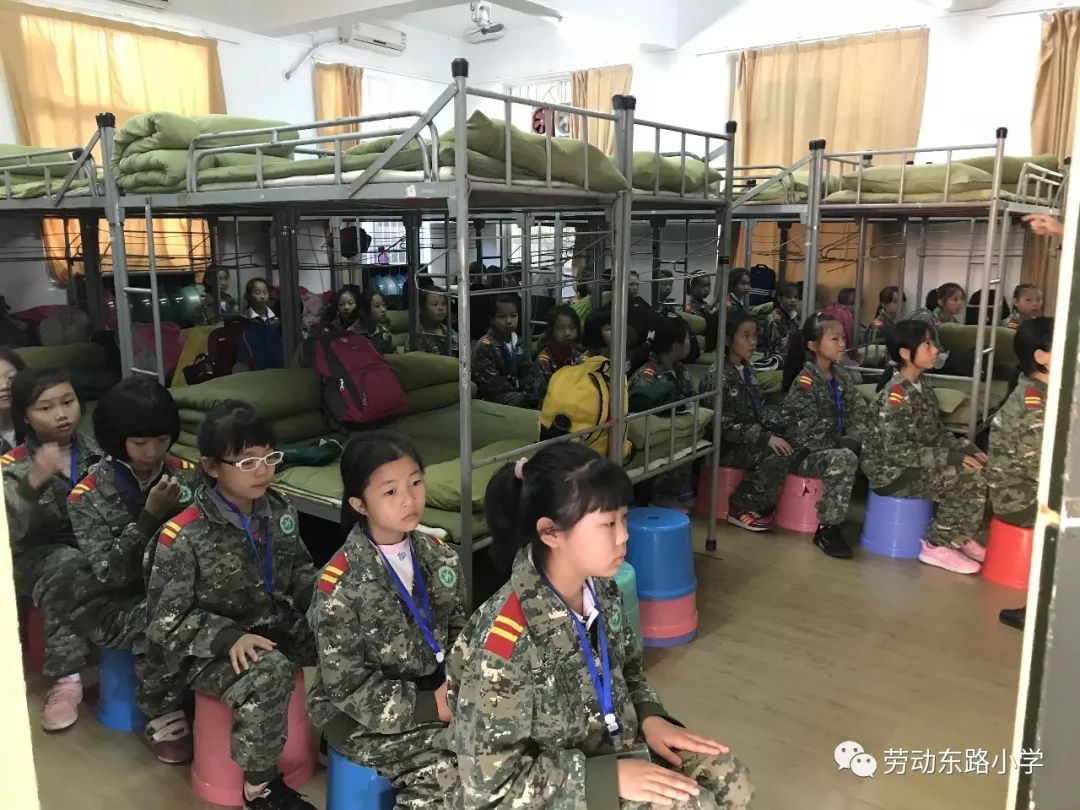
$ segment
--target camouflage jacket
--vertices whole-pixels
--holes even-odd
[[[144,577],[143,559],[148,546],[163,524],[192,503],[194,492],[202,481],[201,473],[189,463],[168,456],[161,475],[175,475],[181,484],[178,509],[163,519],[147,513],[144,508],[151,484],[142,492],[128,469],[106,458],[94,464],[68,497],[68,509],[77,544],[87,557],[95,576],[102,583],[116,589],[137,584],[140,591],[143,587]]]
[[[441,748],[457,757],[457,778],[446,784],[449,808],[503,807],[508,808],[584,808],[594,806],[617,806],[616,752],[641,741],[640,725],[648,716],[667,716],[657,694],[645,677],[642,653],[614,581],[597,579],[593,583],[608,638],[614,706],[620,729],[616,747],[609,738],[573,621],[566,608],[539,576],[528,553],[522,551],[516,559],[510,580],[472,616],[450,653],[447,670],[451,725],[440,738]]]
[[[1015,389],[993,418],[989,436],[989,462],[986,469],[989,494],[995,514],[1005,517],[1029,510],[1037,501],[1037,490],[1045,414],[1046,384],[1022,374]]]
[[[722,383],[721,444],[735,444],[765,446],[773,435],[783,435],[783,416],[777,410],[766,405],[764,396],[755,374],[751,371],[748,384],[742,372],[726,357],[724,361]],[[714,364],[698,385],[701,392],[709,391],[716,372]]]
[[[867,327],[865,335],[865,345],[884,345],[886,342],[886,335],[887,331],[895,322],[883,313],[876,316],[872,323]]]
[[[858,382],[853,372],[836,363],[832,367],[833,378],[839,390],[841,410],[837,410],[834,388],[823,376],[815,363],[808,361],[795,379],[784,401],[786,436],[791,443],[810,452],[847,447],[857,452],[865,436],[868,407],[863,397],[857,390]]]
[[[68,509],[67,498],[73,487],[101,457],[101,451],[91,439],[77,433],[74,446],[77,450],[77,474],[74,482],[66,475],[56,473],[39,489],[35,490],[30,486],[29,477],[35,448],[26,442],[0,457],[10,545],[12,550],[17,587],[22,594],[31,586],[40,563],[60,545],[76,546]]]
[[[692,296],[687,296],[684,307],[684,312],[703,318],[708,318],[712,310],[706,299],[699,298]]]
[[[278,643],[288,642],[290,629],[306,623],[305,613],[313,595],[316,574],[308,551],[299,538],[297,512],[282,496],[271,490],[257,503],[252,525],[260,545],[260,559],[256,559],[245,532],[237,527],[217,494],[204,485],[196,490],[193,504],[163,526],[145,560],[151,567],[147,587],[148,638],[165,649],[178,667],[190,665],[194,659],[212,659],[223,655],[244,633],[255,633]],[[265,589],[263,555],[268,537],[272,539],[272,595]]]
[[[238,308],[235,300],[229,293],[221,293],[219,302],[210,295],[204,292],[200,296],[200,302],[195,311],[195,322],[197,326],[220,323],[225,315],[234,316],[238,314]]]
[[[575,347],[568,362],[562,363],[545,347],[540,352],[531,370],[531,382],[536,402],[542,405],[551,376],[560,368],[564,366],[578,365],[584,359],[584,355]]]
[[[790,335],[800,329],[799,315],[785,312],[777,306],[766,320],[764,328],[765,339],[763,348],[766,355],[785,357],[787,352],[787,346]]]
[[[434,695],[445,679],[444,667],[436,661],[415,620],[399,596],[384,561],[360,527],[354,527],[343,546],[322,571],[308,613],[318,652],[317,678],[308,694],[308,707],[315,725],[323,729],[332,728],[331,740],[342,734],[351,735],[351,744],[356,745],[358,731],[370,740],[372,757],[395,736],[414,739],[417,745],[429,745],[432,734],[441,727]],[[469,613],[465,583],[456,551],[433,537],[414,531],[409,539],[429,596],[435,639],[446,655],[463,627]]]
[[[394,354],[397,350],[394,340],[393,335],[384,324],[377,324],[372,330],[368,330],[357,327],[356,332],[362,335],[372,341],[378,351],[382,354]]]
[[[871,405],[861,457],[862,467],[873,489],[880,489],[896,481],[906,469],[920,469],[928,472],[937,467],[962,464],[963,456],[980,452],[967,439],[952,434],[942,423],[937,397],[932,383],[923,376],[917,386],[899,374],[895,374],[891,381],[880,391]]]
[[[630,412],[639,412],[670,404],[695,395],[693,383],[685,366],[681,363],[677,363],[672,367],[668,367],[654,355],[650,355],[649,360],[637,369],[629,378],[630,404]]]
[[[1008,317],[1001,321],[1000,325],[1012,330],[1017,330],[1022,322],[1018,313],[1014,308]]]
[[[446,356],[457,356],[459,349],[458,335],[451,327],[444,327],[444,332],[440,334],[429,332],[419,332],[414,341],[410,341],[410,351],[417,351]]]
[[[477,385],[477,398],[502,404],[520,407],[534,407],[532,392],[527,389],[527,379],[531,365],[520,342],[512,348],[489,333],[477,342],[472,354],[472,380]]]

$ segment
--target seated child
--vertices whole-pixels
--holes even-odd
[[[582,358],[601,357],[610,357],[612,341],[611,312],[610,308],[592,312],[584,323],[582,333],[582,344],[585,350]]]
[[[200,305],[196,308],[195,319],[196,325],[210,325],[221,322],[224,317],[239,315],[237,303],[230,293],[230,273],[226,268],[212,267],[205,272],[202,284],[203,288],[200,294]]]
[[[868,409],[857,389],[858,380],[854,374],[842,365],[846,349],[842,325],[830,316],[818,312],[810,316],[802,327],[800,341],[793,346],[785,367],[801,368],[784,401],[786,433],[795,451],[790,469],[801,476],[820,479],[824,490],[817,506],[819,524],[813,540],[815,545],[831,557],[847,559],[854,555],[842,535],[841,526],[846,518],[853,488]]]
[[[842,324],[846,346],[854,346],[854,336],[856,325],[854,321],[854,314],[856,290],[852,288],[844,288],[839,291],[836,302],[825,307],[823,312]]]
[[[347,284],[339,288],[330,304],[327,314],[327,319],[322,329],[322,333],[339,334],[350,332],[355,332],[357,328],[358,307],[363,295],[358,285]]]
[[[419,290],[420,306],[420,328],[414,344],[410,345],[410,351],[419,351],[446,356],[456,356],[458,352],[458,336],[455,330],[448,325],[447,318],[448,313],[446,295],[440,290],[424,288]]]
[[[628,300],[632,306],[635,301],[643,300],[640,295],[640,274],[634,270],[629,273],[628,286]]]
[[[529,361],[517,335],[518,316],[518,301],[513,295],[501,294],[495,298],[487,334],[476,343],[472,356],[472,380],[477,385],[477,398],[502,404],[525,408],[537,407],[533,394],[526,384],[530,366]]]
[[[687,293],[685,305],[685,312],[707,319],[711,313],[715,311],[715,307],[709,304],[707,300],[711,290],[711,280],[709,276],[703,273],[690,278],[687,283]]]
[[[1014,347],[1021,373],[1017,386],[992,420],[989,438],[989,460],[986,467],[986,477],[990,500],[995,516],[1005,523],[1024,528],[1034,528],[1038,502],[1037,493],[1047,391],[1053,339],[1053,318],[1033,317],[1020,324],[1014,338]],[[1007,624],[1022,628],[1024,620],[1024,607],[1002,611],[1000,619]]]
[[[942,346],[938,332],[938,328],[941,324],[958,322],[958,316],[963,311],[966,300],[966,294],[960,285],[953,283],[946,283],[927,294],[927,306],[912,313],[910,319],[924,322],[930,327],[932,340],[938,352],[937,369],[942,369],[949,355]],[[934,307],[928,306],[934,301]]]
[[[44,634],[44,676],[52,681],[41,720],[43,729],[53,732],[65,729],[77,722],[82,690],[80,671],[88,664],[90,643],[71,615],[81,596],[75,586],[86,562],[75,541],[67,506],[67,496],[102,454],[94,443],[77,432],[82,410],[67,372],[53,368],[30,368],[17,373],[11,383],[11,414],[17,446],[0,457],[16,594],[33,600],[41,611]]]
[[[490,480],[484,499],[494,539],[492,551],[510,578],[469,620],[450,653],[447,668],[450,727],[442,740],[447,764],[438,775],[450,807],[638,807],[671,805],[739,810],[748,806],[754,792],[745,766],[720,742],[686,731],[666,710],[644,674],[642,651],[613,578],[626,555],[626,515],[633,498],[631,482],[622,467],[575,442],[541,448],[531,460],[508,464]]]
[[[267,281],[262,278],[253,278],[248,281],[245,288],[244,298],[248,308],[244,315],[245,319],[258,321],[267,325],[274,325],[278,320],[276,315],[269,305],[270,293]]]
[[[673,290],[674,282],[674,274],[669,270],[659,270],[655,277],[652,303],[652,307],[655,312],[663,314],[667,312],[673,305],[669,300]]]
[[[747,308],[746,301],[751,289],[751,281],[750,274],[745,268],[737,267],[729,270],[728,295],[725,305],[727,309],[727,316],[729,323],[732,318],[738,318]]]
[[[986,550],[974,539],[982,520],[986,499],[984,467],[988,457],[964,437],[953,435],[942,422],[933,384],[922,375],[934,368],[939,356],[931,327],[924,320],[899,321],[887,335],[887,350],[896,368],[890,380],[884,381],[871,408],[861,459],[871,487],[880,495],[928,499],[935,504],[935,515],[918,557],[921,562],[960,574],[978,574]]]
[[[298,670],[315,662],[314,640],[305,615],[315,590],[315,569],[299,535],[296,509],[269,487],[282,458],[271,423],[246,403],[227,399],[207,412],[198,436],[201,470],[213,482],[198,487],[192,505],[166,524],[157,536],[147,588],[148,639],[164,649],[165,657],[192,690],[219,698],[234,711],[231,741],[232,756],[244,773],[244,806],[246,810],[315,810],[284,782],[276,765],[285,745],[288,708]]]
[[[730,498],[729,523],[754,532],[768,531],[773,523],[769,516],[774,509],[782,487],[793,449],[780,433],[783,429],[783,415],[765,406],[763,393],[749,362],[757,347],[757,328],[754,316],[744,312],[736,317],[729,316],[726,322],[726,348],[722,373],[721,450],[720,465],[747,470],[746,476]],[[714,364],[699,385],[702,392],[712,389],[717,370]]]
[[[531,371],[531,377],[535,400],[538,404],[543,402],[551,376],[561,367],[578,364],[583,357],[577,345],[580,332],[580,321],[577,314],[571,306],[563,304],[553,309],[550,314],[541,349]]]
[[[797,285],[789,282],[778,282],[774,294],[774,308],[765,324],[764,332],[765,336],[764,355],[786,358],[790,334],[799,331],[800,317],[798,291]]]
[[[381,294],[376,291],[369,289],[362,294],[358,303],[358,312],[355,331],[369,338],[381,354],[392,354],[396,352],[393,336],[387,325],[388,321],[387,307]]]
[[[1042,290],[1036,285],[1029,283],[1023,283],[1016,286],[1012,295],[1012,306],[1010,316],[1002,322],[1003,326],[1015,330],[1023,323],[1042,314],[1043,304]]]
[[[11,407],[11,384],[16,374],[27,367],[21,357],[9,348],[3,347],[0,351],[0,453],[8,453],[15,445],[15,427],[12,420]]]
[[[887,331],[896,321],[906,297],[902,293],[898,286],[891,285],[883,288],[879,293],[879,304],[873,321],[866,331],[865,340],[866,345],[885,345]]]
[[[435,774],[440,757],[432,741],[450,720],[444,659],[469,616],[467,589],[455,548],[417,530],[425,499],[423,464],[416,450],[401,434],[377,430],[359,434],[348,444],[340,462],[345,496],[342,505],[342,529],[349,532],[345,544],[322,571],[308,614],[318,650],[317,676],[307,698],[314,725],[322,729],[330,746],[350,760],[376,771],[397,789],[396,807],[441,807],[443,795]]]
[[[178,408],[166,389],[154,380],[134,376],[118,383],[100,399],[93,414],[95,436],[105,455],[89,471],[68,497],[68,509],[76,540],[87,559],[87,570],[92,579],[74,616],[92,642],[99,647],[132,650],[135,660],[137,706],[149,718],[143,733],[155,756],[166,764],[183,764],[192,758],[192,734],[182,705],[184,684],[165,664],[160,649],[146,642],[146,596],[143,565],[144,555],[161,526],[189,505],[202,478],[191,464],[166,455],[181,431]]]

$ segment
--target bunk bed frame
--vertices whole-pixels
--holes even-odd
[[[658,209],[706,219],[719,229],[716,271],[718,295],[726,295],[730,250],[734,123],[728,123],[725,133],[712,133],[635,119],[636,100],[630,96],[615,96],[611,114],[543,102],[542,109],[576,116],[582,125],[581,140],[587,143],[590,120],[611,123],[616,135],[615,165],[630,187],[612,194],[591,188],[588,149],[582,187],[571,187],[552,179],[552,134],[545,136],[546,178],[524,183],[512,175],[511,114],[514,105],[538,106],[535,101],[470,87],[466,59],[452,62],[452,80],[427,111],[375,115],[214,135],[220,139],[243,136],[248,146],[205,146],[196,139],[189,150],[185,191],[174,193],[122,194],[112,171],[116,120],[107,114],[97,117],[105,174],[105,212],[109,222],[117,289],[129,293],[145,291],[129,287],[123,225],[128,212],[144,216],[150,248],[150,290],[158,365],[156,370],[135,368],[128,306],[118,305],[118,336],[124,374],[160,375],[162,342],[153,241],[154,216],[205,217],[247,215],[272,216],[277,249],[285,355],[291,358],[300,336],[296,232],[300,214],[378,219],[401,216],[406,222],[406,251],[411,277],[420,270],[419,239],[421,216],[440,215],[453,226],[453,251],[447,260],[447,290],[456,281],[459,342],[459,396],[460,552],[471,588],[473,553],[488,542],[473,537],[472,474],[479,467],[519,458],[522,454],[587,434],[590,430],[537,442],[486,458],[475,458],[470,413],[472,388],[470,317],[470,267],[473,218],[493,214],[520,216],[526,235],[537,212],[602,214],[611,232],[613,368],[625,368],[626,352],[623,330],[627,315],[631,219],[650,216]],[[611,457],[622,464],[622,440],[628,424],[640,420],[647,428],[658,415],[689,411],[693,416],[690,448],[676,453],[676,425],[672,419],[666,459],[657,449],[646,449],[644,464],[629,471],[636,482],[710,455],[713,474],[708,543],[715,548],[716,475],[719,453],[720,377],[722,369],[718,363],[711,391],[647,412],[624,416],[623,386],[612,386],[611,419],[604,425],[617,438],[609,442]],[[506,172],[502,179],[469,177],[468,102],[476,98],[503,104]],[[332,173],[315,181],[279,182],[264,179],[265,153],[280,144],[285,132],[293,147],[335,159]],[[214,154],[254,154],[256,179],[245,188],[209,187],[199,181],[199,163]],[[633,190],[635,126],[655,131],[657,181],[652,189]],[[659,190],[659,145],[661,132],[675,133],[680,138],[682,181],[679,191]],[[395,142],[361,173],[348,173],[342,167],[344,142],[393,137]],[[451,104],[454,112],[454,171],[450,175],[439,163],[439,140],[434,118]],[[688,191],[685,171],[689,138],[705,141],[706,182],[703,189]],[[419,176],[397,177],[380,174],[400,151],[416,143],[424,159]],[[408,127],[296,138],[297,131],[402,120],[412,121]],[[299,510],[337,521],[337,510],[331,499],[297,500]],[[696,440],[703,432],[701,402],[715,406],[711,440]],[[524,255],[522,288],[528,301],[532,260]],[[709,165],[722,160],[715,183],[709,179]],[[416,312],[418,285],[413,283],[410,310]]]

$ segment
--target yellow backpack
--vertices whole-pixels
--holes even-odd
[[[540,414],[540,440],[607,424],[614,416],[611,411],[611,365],[609,359],[603,356],[586,358],[580,364],[559,368],[550,379]],[[608,453],[610,428],[604,427],[577,439],[605,457]],[[624,416],[628,411],[629,391],[625,375],[620,375],[624,387],[623,404]],[[630,456],[631,444],[623,435],[624,458]]]

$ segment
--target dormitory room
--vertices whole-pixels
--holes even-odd
[[[481,810],[645,810],[1075,810],[1080,807],[1080,312],[1079,195],[1070,194],[1070,159],[1080,146],[1080,6],[1053,0],[306,0],[0,0],[0,538],[0,807],[4,810]]]

